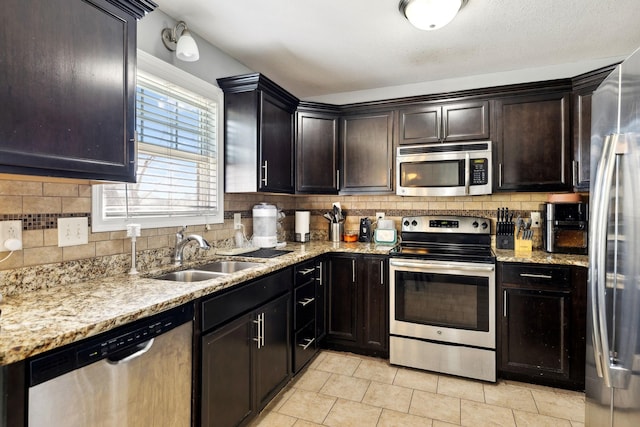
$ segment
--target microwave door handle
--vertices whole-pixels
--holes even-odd
[[[470,189],[470,172],[471,174],[470,167],[470,157],[469,152],[466,152],[465,155],[465,195],[469,195]]]

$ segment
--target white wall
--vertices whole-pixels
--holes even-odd
[[[216,78],[246,74],[254,72],[243,64],[201,38],[195,33],[191,31],[198,46],[201,58],[195,62],[185,62],[177,59],[174,52],[169,51],[161,41],[161,32],[163,28],[173,28],[176,20],[157,9],[138,21],[137,36],[138,48],[181,69],[206,81],[217,85]]]

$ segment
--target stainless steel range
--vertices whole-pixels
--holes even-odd
[[[394,364],[489,381],[496,382],[495,277],[495,256],[491,248],[490,220],[480,217],[434,216],[403,217],[401,234],[402,243],[392,250],[389,264],[390,286],[390,362]]]

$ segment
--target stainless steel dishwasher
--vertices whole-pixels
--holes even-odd
[[[28,427],[73,427],[77,426],[130,427],[154,426],[189,427],[191,421],[193,304],[189,304],[133,323],[32,359],[29,363]]]

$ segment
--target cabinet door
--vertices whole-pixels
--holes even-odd
[[[568,190],[571,184],[569,176],[570,140],[569,93],[553,93],[549,94],[515,97],[496,101],[495,108],[497,154],[498,164],[494,167],[496,190],[514,191],[549,191]]]
[[[136,163],[134,134],[135,117],[136,19],[105,0],[72,1],[62,0],[39,1],[6,0],[1,6],[12,18],[3,20],[3,34],[0,38],[0,47],[5,58],[0,71],[0,102],[4,107],[0,119],[0,172],[9,173],[135,182]]]
[[[402,109],[399,112],[399,133],[398,144],[409,144],[430,143],[439,142],[441,138],[442,109],[441,106],[428,105],[430,106],[425,106]]]
[[[575,93],[573,99],[573,151],[572,174],[572,185],[578,190],[588,191],[590,179],[590,154],[591,120],[591,108],[592,92],[587,93]]]
[[[398,144],[414,144],[485,139],[489,138],[489,101],[470,101],[468,102],[454,103],[442,105],[429,105],[407,108],[399,110],[399,131]]]
[[[383,112],[346,117],[342,119],[342,147],[341,192],[348,193],[361,193],[372,192],[381,193],[393,191],[392,175],[393,155],[393,112]]]
[[[256,331],[261,328],[260,334],[256,333],[256,337],[262,337],[262,343],[253,342],[255,349],[255,372],[256,406],[260,411],[280,389],[283,384],[289,379],[291,370],[290,353],[291,355],[290,336],[291,327],[290,322],[290,294],[286,294],[256,310],[255,316],[258,321],[258,315],[262,317],[261,323],[256,323]]]
[[[202,336],[202,380],[201,425],[209,427],[233,427],[238,425],[244,420],[251,416],[253,410],[252,387],[252,365],[251,358],[253,342],[253,315],[246,315],[212,333]]]
[[[302,193],[336,194],[338,190],[338,120],[336,116],[326,114],[305,112],[298,112],[297,117],[296,160],[296,191]]]
[[[294,189],[293,176],[293,155],[294,151],[293,142],[293,115],[284,104],[266,93],[261,92],[261,106],[260,139],[259,143],[260,151],[260,170],[259,191],[293,193]]]
[[[442,107],[443,132],[442,139],[447,142],[452,141],[457,141],[489,139],[489,101],[475,101],[470,102],[451,104],[447,104]]]
[[[356,297],[357,293],[356,282],[356,258],[345,256],[332,256],[329,261],[328,316],[328,338],[341,340],[355,343],[357,337],[356,324],[357,314]]]
[[[570,349],[572,336],[570,332],[571,295],[569,291],[554,291],[512,288],[503,288],[503,312],[501,345],[501,369],[553,379],[568,380],[570,373]]]
[[[358,285],[361,290],[362,298],[360,298],[362,305],[362,318],[360,322],[362,331],[361,346],[378,351],[385,355],[388,351],[389,331],[389,310],[388,287],[386,273],[386,262],[385,258],[379,257],[370,257],[366,256],[362,258],[360,266],[362,272]]]

